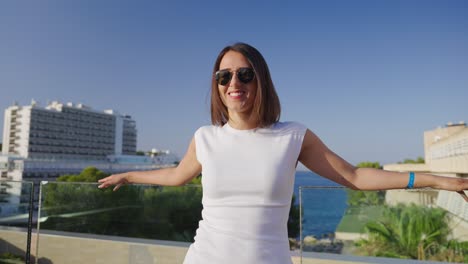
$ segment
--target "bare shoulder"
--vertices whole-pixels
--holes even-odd
[[[195,137],[193,137],[183,158],[176,168],[176,177],[180,179],[180,183],[185,183],[189,181],[194,177],[201,173],[202,167],[196,156],[196,148]]]
[[[328,161],[331,155],[335,155],[323,142],[314,132],[309,129],[307,129],[305,133],[299,157],[299,161],[308,167],[313,164],[317,164],[318,161],[324,162]]]
[[[302,146],[302,150],[309,150],[315,146],[322,144],[323,144],[321,140],[314,132],[307,128],[306,129]]]

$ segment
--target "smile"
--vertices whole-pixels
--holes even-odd
[[[239,97],[245,94],[245,92],[243,91],[235,91],[231,92],[228,92],[228,95],[232,97]]]

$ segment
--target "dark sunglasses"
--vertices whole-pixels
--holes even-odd
[[[237,77],[242,83],[246,84],[250,82],[254,79],[255,75],[254,69],[250,68],[239,68],[236,72]],[[231,81],[233,74],[230,70],[224,69],[226,70],[220,70],[215,73],[215,78],[218,84],[223,86],[228,84]]]

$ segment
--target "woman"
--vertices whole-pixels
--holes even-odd
[[[279,122],[280,112],[280,103],[269,73],[268,67],[262,55],[253,47],[243,43],[238,43],[222,49],[215,63],[213,72],[211,96],[211,116],[213,125],[202,127],[196,131],[185,156],[177,167],[151,171],[130,172],[121,174],[112,175],[99,181],[99,188],[105,188],[115,184],[114,190],[127,183],[141,183],[174,186],[183,185],[202,172],[203,198],[202,202],[204,207],[194,243],[190,247],[184,261],[185,264],[200,263],[255,263],[282,264],[291,263],[287,233],[287,222],[293,188],[295,169],[298,162],[320,175],[352,189],[371,190],[429,187],[460,192],[464,195],[463,190],[468,189],[468,180],[423,174],[389,172],[370,168],[356,168],[328,149],[316,135],[299,123],[291,122]]]

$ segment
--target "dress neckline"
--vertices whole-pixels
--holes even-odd
[[[222,127],[225,129],[232,132],[239,133],[251,133],[256,131],[260,128],[246,129],[239,129],[232,127],[228,122]]]

